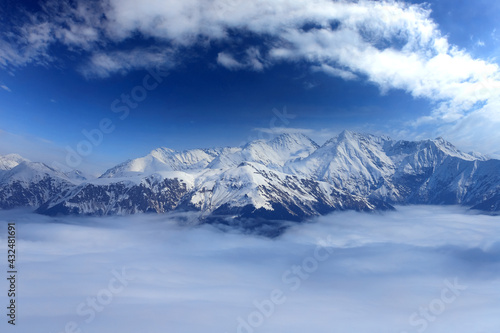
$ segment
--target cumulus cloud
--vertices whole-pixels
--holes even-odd
[[[449,207],[400,207],[398,211],[381,214],[337,213],[294,226],[276,240],[234,232],[225,232],[209,226],[192,226],[192,217],[188,214],[95,218],[89,217],[48,217],[17,210],[0,212],[0,222],[15,221],[18,229],[19,269],[22,275],[19,285],[19,329],[26,331],[61,332],[68,322],[74,322],[82,331],[97,332],[163,332],[167,326],[170,332],[246,332],[239,323],[258,320],[259,305],[267,304],[268,309],[255,332],[331,332],[332,328],[340,332],[416,332],[424,327],[419,309],[443,303],[444,309],[433,309],[441,313],[426,322],[426,332],[493,332],[498,326],[499,297],[500,233],[499,217],[472,214],[463,208]],[[450,302],[438,303],[449,283],[464,286]],[[127,279],[123,289],[113,280],[114,293],[109,294],[110,282],[124,269]],[[269,302],[273,291],[281,291],[280,301],[269,311]],[[88,300],[100,300],[91,321]],[[0,228],[0,246],[6,248],[6,228]],[[410,323],[411,316],[420,323]]]
[[[242,43],[241,36],[251,34],[254,45],[239,45],[246,50],[236,54],[233,49],[221,50],[213,61],[231,70],[262,70],[282,61],[309,63],[312,70],[320,71],[349,81],[358,78],[375,84],[384,92],[394,89],[403,90],[415,97],[431,100],[436,106],[432,113],[412,123],[416,131],[422,132],[422,126],[432,125],[434,132],[445,136],[470,137],[470,124],[477,120],[474,129],[488,121],[498,127],[500,123],[491,111],[499,98],[500,70],[495,62],[474,58],[466,51],[451,45],[430,16],[430,6],[395,1],[299,0],[255,1],[233,0],[146,1],[120,0],[66,2],[51,0],[45,6],[45,14],[30,17],[29,22],[20,27],[17,42],[1,41],[0,64],[20,66],[32,62],[46,64],[54,59],[49,48],[56,43],[61,43],[71,49],[88,52],[89,60],[80,70],[86,76],[105,76],[143,68],[149,60],[154,63],[158,60],[157,53],[139,57],[145,50],[109,50],[108,44],[116,45],[138,36],[154,40],[156,48],[177,51],[196,45],[209,45],[208,41],[228,42],[232,45]],[[477,146],[484,142],[484,137],[477,136],[470,143]],[[488,133],[496,143],[500,142],[498,131]]]

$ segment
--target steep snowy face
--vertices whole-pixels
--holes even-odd
[[[7,176],[8,178],[12,177],[16,178],[20,178],[22,173],[26,179],[30,179],[30,173],[33,175],[40,174],[62,178],[66,178],[75,183],[77,183],[96,178],[76,169],[68,172],[62,173],[53,169],[42,163],[31,163],[31,161],[17,154],[7,154],[9,155],[0,156],[0,180],[3,174],[12,169],[25,162],[26,166]]]
[[[75,169],[69,172],[65,172],[64,174],[73,182],[77,183],[81,183],[83,182],[92,180],[97,178],[91,175]]]
[[[22,162],[16,166],[5,173],[1,179],[0,183],[4,183],[21,182],[25,184],[36,182],[48,177],[55,178],[69,182],[71,181],[65,174],[52,168],[48,166],[43,163],[35,162]]]
[[[377,206],[370,203],[367,199],[356,197],[338,190],[330,184],[283,173],[256,162],[243,162],[239,166],[228,169],[220,173],[213,170],[201,176],[191,194],[189,205],[201,211],[206,217],[265,217],[271,219],[277,219],[300,220],[308,216],[320,215],[335,210],[373,210],[377,208],[386,209],[390,206]]]
[[[196,149],[180,152],[165,148],[156,149],[146,156],[125,162],[109,170],[98,179],[89,179],[79,172],[63,174],[41,163],[26,162],[17,156],[3,157],[3,168],[9,170],[0,170],[0,208],[23,206],[39,207],[38,212],[46,214],[130,214],[142,212],[164,212],[177,209],[199,211],[203,218],[225,217],[297,220],[341,209],[370,210],[391,208],[390,204],[460,204],[487,210],[500,210],[498,201],[500,190],[500,160],[487,159],[480,155],[463,153],[442,138],[412,142],[345,131],[320,147],[306,136],[299,134],[283,134],[271,140],[257,140],[240,147],[213,149]]]
[[[455,147],[454,145],[440,137],[434,140],[430,140],[436,147],[437,148],[444,153],[449,156],[456,157],[461,159],[470,161],[477,160],[483,160],[487,159],[483,156],[479,154],[470,153],[466,153],[462,152]]]
[[[441,138],[414,142],[410,141],[395,141],[390,138],[344,131],[338,136],[330,140],[306,158],[286,165],[288,172],[328,182],[350,193],[367,197],[371,197],[390,202],[417,202],[421,203],[431,199],[430,192],[439,193],[438,183],[441,188],[447,187],[444,180],[449,182],[458,181],[450,178],[451,170],[461,170],[456,163],[471,163],[475,161],[484,161],[484,158],[462,152],[448,142]],[[439,199],[434,196],[434,202],[451,202],[452,200]],[[440,175],[442,181],[438,181],[435,175]],[[459,192],[463,189],[455,189]],[[455,198],[457,202],[462,202]]]
[[[389,139],[387,138],[373,136],[344,131],[338,136],[330,140],[306,158],[287,165],[288,170],[293,173],[311,177],[331,183],[338,187],[353,193],[367,195],[372,189],[373,185],[381,182],[392,175],[396,167],[393,162],[384,152],[383,147]]]
[[[195,170],[204,169],[213,159],[219,155],[221,149],[194,149],[181,152],[174,151],[166,148],[155,149],[151,154],[151,156],[157,159],[165,164],[173,171]]]
[[[228,168],[221,172],[213,171],[203,174],[197,181],[197,185],[190,201],[195,207],[205,212],[209,213],[224,204],[228,204],[235,207],[242,207],[251,204],[258,208],[264,207],[272,208],[260,194],[259,187],[267,183],[250,162],[244,162],[239,165],[234,167]]]
[[[441,138],[433,140],[425,140],[416,142],[404,141],[388,141],[384,148],[385,153],[392,159],[394,163],[398,165],[398,171],[408,174],[419,174],[427,172],[429,169],[433,169],[442,164],[445,159],[454,157],[467,161],[474,161],[479,159],[471,154],[467,154],[460,151],[450,143]]]
[[[290,162],[294,160],[304,158],[308,156],[320,147],[311,139],[305,135],[301,134],[287,134],[285,133],[268,142],[268,144],[271,148],[279,156],[282,163]]]
[[[80,185],[59,193],[48,200],[38,208],[37,212],[49,215],[65,214],[106,215],[123,215],[148,212],[164,213],[175,209],[189,190],[189,185],[176,178],[165,178],[158,175],[151,175],[138,182],[123,180],[117,180],[113,182],[102,182],[98,180]]]
[[[244,162],[238,166],[221,171],[217,169],[208,169],[203,173],[195,176],[180,172],[162,172],[143,178],[137,183],[137,177],[114,179],[98,179],[63,192],[44,203],[37,211],[44,214],[87,214],[96,215],[129,214],[144,212],[154,212],[161,213],[177,209],[198,211],[204,219],[221,219],[237,217],[275,219],[300,220],[308,216],[320,215],[330,211],[351,209],[369,211],[378,208],[390,208],[370,203],[367,199],[353,196],[338,190],[329,184],[289,175],[270,169],[260,163]]]
[[[302,134],[282,134],[271,140],[257,140],[249,143],[240,148],[231,148],[223,150],[210,166],[212,168],[226,169],[234,167],[244,162],[255,162],[276,170],[282,171],[284,165],[294,160],[307,157],[319,147],[313,140]]]
[[[100,178],[115,178],[132,177],[136,176],[143,177],[160,172],[173,171],[196,171],[206,168],[220,152],[216,149],[198,149],[188,150],[181,152],[176,151],[166,148],[159,148],[154,150],[149,154],[143,157],[127,161],[117,166],[106,171]]]
[[[30,161],[26,159],[17,154],[7,154],[9,155],[0,156],[0,171],[7,171],[15,167],[21,163],[24,162],[28,162]]]
[[[49,167],[43,163],[29,162],[21,162],[20,164],[2,174],[0,178],[0,208],[4,209],[25,206],[37,207],[59,193],[75,186],[75,184],[64,174]]]

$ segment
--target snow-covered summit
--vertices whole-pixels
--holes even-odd
[[[141,212],[163,212],[176,209],[199,211],[204,218],[219,216],[234,218],[258,217],[270,220],[279,219],[298,220],[340,209],[372,210],[390,208],[392,204],[459,204],[484,210],[500,210],[500,160],[488,159],[478,154],[464,153],[442,138],[415,141],[395,140],[388,137],[348,131],[344,131],[320,146],[303,134],[285,133],[268,140],[256,140],[237,147],[177,151],[167,148],[159,148],[142,157],[126,161],[110,169],[97,179],[85,179],[83,174],[63,174],[41,163],[22,161],[17,156],[3,157],[4,169],[0,175],[0,197],[3,209],[26,204],[37,208],[41,214],[131,214]]]
[[[305,135],[293,133],[285,133],[269,140],[257,140],[250,142],[243,146],[238,148],[228,148],[222,151],[217,158],[216,157],[209,167],[214,168],[225,169],[237,166],[243,162],[253,162],[261,164],[273,169],[281,171],[284,165],[295,160],[307,157],[319,147],[314,141]]]
[[[28,162],[30,161],[17,154],[7,154],[9,155],[0,156],[0,170],[6,171],[11,169],[23,162]]]
[[[127,161],[106,171],[101,177],[102,178],[145,177],[157,173],[172,171],[194,171],[201,170],[207,167],[210,162],[219,154],[219,150],[215,149],[198,149],[186,150],[181,152],[166,148],[159,148],[152,151],[147,155],[143,157]]]
[[[25,206],[38,207],[52,197],[73,187],[77,184],[71,181],[65,174],[50,167],[43,163],[35,162],[23,161],[9,170],[3,171],[0,175],[0,208],[11,208]]]

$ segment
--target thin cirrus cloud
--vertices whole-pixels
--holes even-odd
[[[500,232],[499,217],[473,214],[460,207],[421,207],[399,207],[397,211],[378,214],[343,212],[317,218],[309,223],[295,225],[279,238],[269,239],[233,231],[223,232],[211,226],[184,226],[195,217],[187,213],[177,214],[100,217],[49,217],[18,210],[0,212],[0,224],[15,220],[18,231],[18,245],[22,250],[19,306],[24,315],[18,324],[21,331],[63,332],[68,322],[74,322],[83,332],[163,332],[167,326],[169,332],[225,332],[250,333],[249,329],[239,328],[238,317],[246,320],[257,311],[255,304],[269,300],[272,290],[280,289],[286,299],[252,331],[265,333],[278,332],[375,332],[494,332],[498,325],[499,298]],[[114,271],[121,272],[124,267],[130,279],[123,290],[109,298],[100,293],[108,287]],[[287,271],[311,262],[317,245],[327,246],[331,253],[327,259],[300,272],[302,278],[290,273],[283,279]],[[453,301],[441,309],[439,303],[447,280],[465,287]],[[104,302],[97,305],[94,319],[77,313],[78,306],[97,297]],[[431,306],[440,315],[418,315],[410,322],[411,315]],[[0,230],[0,245],[6,248],[6,227]]]
[[[263,70],[281,62],[306,61],[312,71],[318,71],[347,80],[363,80],[378,86],[383,93],[393,89],[402,90],[415,97],[429,99],[435,106],[431,113],[407,124],[407,133],[414,135],[442,135],[464,148],[482,146],[484,152],[493,152],[500,141],[500,133],[494,130],[477,133],[477,126],[489,124],[488,128],[497,128],[500,124],[497,113],[500,96],[500,68],[495,62],[474,58],[466,51],[451,45],[430,16],[431,11],[424,5],[409,4],[401,1],[356,1],[304,0],[250,1],[236,0],[144,1],[120,0],[77,2],[72,5],[53,0],[45,4],[46,12],[22,26],[18,44],[1,41],[0,64],[21,66],[31,62],[47,64],[54,59],[49,46],[58,43],[87,52],[89,60],[80,67],[80,72],[87,77],[104,77],[143,68],[169,58],[164,56],[165,52],[173,52],[208,41],[239,42],[234,33],[249,33],[263,38],[251,45],[243,45],[245,52],[237,54],[233,49],[221,50],[213,61],[230,70]],[[108,50],[107,45],[120,43],[136,36],[155,39],[155,49],[145,48],[138,50]]]
[[[12,92],[12,91],[8,86],[4,85],[0,85],[0,88],[8,92]]]
[[[149,48],[133,49],[129,51],[99,52],[94,53],[86,63],[79,68],[81,74],[88,78],[104,78],[116,74],[120,74],[124,75],[132,70],[147,69],[152,67],[161,65],[162,67],[169,66],[173,66],[174,58],[170,49],[161,49],[154,47]]]

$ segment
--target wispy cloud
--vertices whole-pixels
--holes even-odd
[[[220,52],[217,57],[217,63],[222,66],[228,69],[232,70],[236,70],[241,69],[245,67],[242,63],[238,62],[233,56],[229,54],[224,52]]]
[[[351,72],[341,69],[332,67],[332,66],[325,64],[320,65],[322,66],[313,66],[310,68],[314,71],[321,71],[333,76],[339,77],[345,80],[353,80],[357,79],[357,76]]]
[[[262,57],[259,49],[255,47],[252,47],[248,49],[240,56],[241,60],[236,60],[233,55],[225,52],[220,52],[217,57],[217,62],[218,64],[231,70],[238,70],[247,69],[257,71],[262,71],[265,67],[265,63]]]
[[[1,86],[0,84],[0,88],[8,92],[12,92],[10,88],[7,86],[2,84]]]
[[[169,49],[161,49],[154,47],[149,48],[138,48],[127,51],[118,51],[106,53],[104,52],[97,52],[92,55],[88,62],[82,65],[79,70],[86,78],[103,78],[108,77],[114,74],[121,74],[123,75],[133,70],[143,69],[147,69],[157,65],[165,66],[168,64],[173,65],[174,58],[173,51]]]

